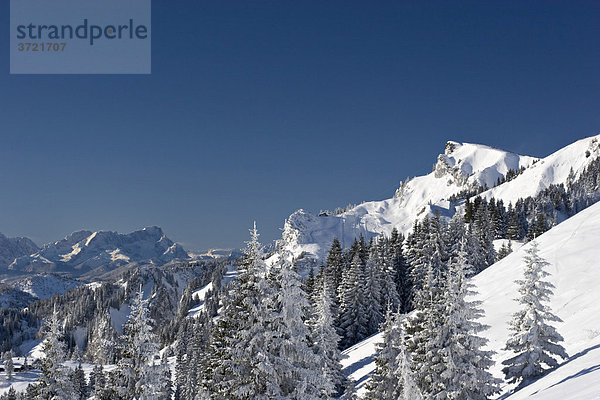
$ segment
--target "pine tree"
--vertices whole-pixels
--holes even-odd
[[[407,311],[419,308],[417,297],[423,287],[425,281],[431,258],[435,249],[431,240],[430,223],[430,219],[426,216],[421,223],[416,222],[412,233],[407,240],[407,257],[409,264],[408,273],[409,287]]]
[[[509,239],[513,240],[517,240],[521,238],[521,230],[520,225],[519,218],[516,212],[512,211],[511,213],[510,211],[509,224],[507,230],[506,237]]]
[[[440,328],[444,323],[444,294],[445,287],[444,283],[446,275],[445,267],[436,251],[432,257],[427,273],[425,284],[416,298],[419,308],[423,313],[422,329],[415,334],[416,338],[422,349],[413,357],[414,361],[411,366],[419,380],[418,385],[424,396],[437,400],[437,396],[444,388],[441,376],[446,367],[443,357],[444,342]]]
[[[336,317],[335,312],[336,308],[333,301],[333,290],[330,288],[327,280],[323,280],[320,288],[313,319],[311,322],[311,330],[315,351],[320,357],[322,361],[322,374],[326,381],[326,385],[321,395],[327,398],[333,395],[339,395],[343,392],[346,380],[343,374],[341,365],[342,355],[338,347],[341,338],[337,333],[334,324]]]
[[[384,319],[383,313],[385,309],[381,301],[385,301],[382,291],[382,285],[385,285],[385,278],[393,278],[385,274],[385,270],[383,264],[383,260],[379,257],[377,245],[373,244],[371,247],[371,251],[365,267],[365,277],[363,297],[365,305],[366,327],[368,337],[378,331],[380,325]],[[393,284],[393,280],[390,282]]]
[[[88,386],[86,382],[84,371],[81,364],[81,362],[76,369],[71,373],[71,380],[73,384],[75,389],[75,393],[77,394],[77,398],[82,400],[87,398],[88,394]]]
[[[523,258],[526,264],[524,272],[524,279],[515,281],[519,286],[519,292],[521,296],[517,301],[522,305],[522,309],[514,314],[510,326],[513,336],[506,342],[506,349],[515,352],[515,356],[502,362],[506,366],[503,370],[509,382],[514,383],[521,382],[526,383],[533,379],[542,375],[545,371],[545,367],[554,368],[559,365],[555,357],[568,358],[567,354],[562,346],[558,344],[563,338],[549,322],[562,322],[558,317],[554,315],[544,303],[548,302],[552,293],[553,285],[543,279],[551,275],[544,269],[549,265],[544,259],[540,257],[537,242],[533,241],[527,251],[527,255]]]
[[[545,215],[543,212],[538,214],[536,219],[534,231],[535,238],[539,237],[542,234],[548,230],[548,228]]]
[[[61,323],[59,319],[58,312],[55,305],[51,319],[47,324],[48,331],[43,345],[44,357],[40,360],[41,372],[36,390],[37,394],[36,398],[45,400],[58,399],[64,399],[66,400],[78,398],[73,385],[70,379],[70,372],[68,368],[62,365],[66,358],[66,344],[61,340],[62,334]]]
[[[395,370],[395,374],[398,378],[396,392],[398,393],[398,397],[392,400],[423,400],[423,396],[415,381],[411,367],[411,362],[406,348],[402,342],[399,343],[398,354],[395,363],[396,368]]]
[[[392,309],[396,307],[405,311],[408,305],[408,298],[410,291],[407,267],[407,263],[403,253],[403,248],[404,236],[400,234],[396,228],[394,228],[391,233],[387,248],[385,249],[387,253],[384,257],[387,261],[387,267],[392,269],[394,276],[394,281],[396,285],[396,293],[398,297],[398,305],[394,304],[393,294],[389,295],[391,305]],[[388,292],[387,291],[384,287],[384,292]]]
[[[395,373],[395,364],[398,353],[399,346],[402,345],[402,334],[399,332],[400,328],[400,316],[389,309],[387,310],[385,324],[383,328],[383,342],[377,345],[377,355],[375,359],[376,368],[367,384],[368,391],[365,397],[366,400],[380,400],[397,399],[398,395],[396,391],[398,379]]]
[[[375,359],[376,368],[367,387],[368,391],[365,397],[368,400],[421,400],[422,396],[413,378],[410,357],[404,343],[404,335],[407,333],[402,330],[402,316],[397,312],[393,312],[388,309],[383,334],[383,343],[379,344],[377,350],[377,355]]]
[[[7,376],[7,381],[11,381],[13,377],[14,369],[13,359],[14,355],[11,349],[10,351],[5,352],[3,359],[4,363],[4,370]]]
[[[365,286],[364,267],[359,253],[356,252],[348,269],[344,273],[340,291],[341,297],[341,308],[339,320],[339,327],[343,333],[343,337],[341,343],[341,348],[346,348],[368,337],[367,318],[366,312],[367,306],[364,298]]]
[[[463,400],[484,400],[495,393],[499,392],[498,381],[487,371],[493,364],[491,352],[482,350],[487,341],[476,334],[488,328],[476,321],[483,316],[483,312],[479,307],[481,302],[467,301],[467,297],[475,294],[472,284],[467,281],[465,271],[471,270],[467,260],[466,245],[466,240],[463,239],[458,257],[451,262],[447,281],[445,315],[445,322],[439,329],[443,336],[443,348],[442,352],[445,365],[445,369],[442,376],[444,386],[443,395],[450,399]]]
[[[341,245],[338,239],[334,238],[331,248],[328,255],[325,269],[327,278],[329,280],[329,284],[332,289],[336,291],[336,295],[337,294],[342,281],[343,272],[345,268],[345,262],[343,253]],[[333,299],[338,305],[337,297]]]
[[[377,275],[379,280],[380,294],[378,301],[380,305],[380,311],[382,315],[380,323],[384,321],[383,313],[388,306],[397,310],[401,309],[402,304],[398,290],[398,283],[401,278],[401,289],[404,284],[404,271],[401,272],[396,269],[396,248],[391,239],[381,237],[371,249],[369,260],[374,257],[375,264],[379,264],[377,271]],[[403,276],[399,278],[400,272]]]
[[[269,349],[273,337],[267,328],[274,320],[272,299],[274,295],[265,277],[266,271],[261,245],[258,240],[259,235],[255,225],[251,232],[251,240],[247,243],[243,263],[238,271],[238,277],[224,302],[223,309],[216,323],[215,329],[210,340],[210,358],[201,382],[200,395],[205,396],[210,395],[212,399],[267,399],[282,396],[280,389],[280,379],[270,356]]]
[[[17,394],[14,388],[11,386],[8,391],[6,397],[7,395],[6,400],[17,400]]]
[[[143,292],[141,286],[134,297],[127,323],[124,327],[124,334],[122,338],[123,345],[121,347],[122,358],[118,363],[116,372],[112,374],[114,386],[112,388],[115,397],[125,399],[136,399],[143,400],[156,398],[161,389],[158,377],[157,369],[154,363],[154,358],[158,351],[158,346],[150,324],[151,320],[148,313],[147,300],[143,298]]]
[[[507,246],[504,242],[502,245],[497,255],[497,259],[500,260],[502,259],[511,253],[512,253],[512,244],[510,240],[509,241]]]
[[[89,391],[98,399],[102,399],[106,398],[106,377],[102,365],[95,365],[92,370],[90,374],[89,385]]]
[[[291,261],[291,255],[284,252],[279,256],[279,263],[272,267],[272,277],[276,290],[274,306],[274,317],[269,328],[273,332],[272,336],[274,340],[269,347],[269,356],[278,378],[279,386],[279,393],[285,398],[301,400],[317,398],[323,394],[333,391],[334,385],[328,380],[329,376],[323,376],[320,370],[324,363],[319,354],[314,352],[311,347],[312,343],[309,330],[305,322],[309,306],[306,294],[302,289],[300,279]]]

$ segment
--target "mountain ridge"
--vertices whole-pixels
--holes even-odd
[[[322,213],[317,216],[302,209],[292,213],[285,223],[282,238],[282,245],[296,257],[318,262],[324,260],[334,238],[338,238],[344,247],[348,247],[354,239],[362,235],[367,240],[380,234],[390,235],[393,228],[404,234],[409,233],[415,221],[438,213],[443,217],[452,217],[460,206],[461,202],[451,201],[453,197],[472,198],[479,196],[487,198],[495,197],[503,200],[505,205],[516,202],[520,198],[534,195],[553,184],[566,183],[571,178],[577,177],[590,161],[600,156],[600,134],[579,140],[543,158],[519,155],[515,153],[480,144],[447,141],[442,154],[438,155],[431,173],[408,179],[400,185],[393,198],[367,202],[336,213]],[[568,175],[572,166],[574,170],[573,176]],[[512,176],[507,180],[509,172]]]
[[[182,246],[169,239],[159,226],[151,226],[125,234],[112,231],[99,231],[95,232],[84,230],[74,232],[59,240],[45,244],[40,248],[36,247],[32,253],[18,255],[4,268],[4,272],[8,274],[65,273],[71,276],[80,276],[101,267],[111,269],[132,263],[162,265],[175,260],[187,260],[191,257]]]

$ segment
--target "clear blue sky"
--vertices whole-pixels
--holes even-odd
[[[9,1],[0,3],[0,26],[6,27],[0,43],[0,231],[9,236],[29,236],[40,245],[80,229],[130,231],[148,225],[161,225],[169,237],[192,249],[241,246],[254,219],[267,242],[278,237],[285,218],[298,207],[313,211],[391,196],[400,180],[428,172],[447,139],[478,142],[541,157],[579,138],[600,133],[600,4],[592,1],[480,1],[466,2],[244,1],[154,0],[152,28],[152,76],[9,76]]]

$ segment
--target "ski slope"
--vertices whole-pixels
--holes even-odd
[[[555,325],[565,340],[563,344],[571,358],[562,362],[560,367],[519,391],[511,394],[514,385],[502,384],[503,398],[507,400],[535,399],[554,400],[600,400],[600,203],[597,203],[541,235],[537,240],[541,256],[550,263],[548,280],[556,286],[550,305],[552,311],[564,321]],[[489,340],[488,347],[496,353],[494,357],[496,363],[492,370],[495,376],[503,378],[501,361],[512,355],[503,348],[509,336],[508,324],[512,315],[520,306],[513,300],[518,297],[517,286],[513,281],[521,278],[524,266],[523,257],[529,245],[525,245],[473,278],[473,282],[479,293],[476,297],[483,302],[482,306],[485,312],[482,322],[491,327],[481,334]],[[344,352],[349,357],[342,362],[346,373],[355,380],[358,394],[364,394],[368,375],[376,368],[373,359],[376,344],[382,340],[380,334],[367,339]]]

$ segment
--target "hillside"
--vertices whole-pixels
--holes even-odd
[[[564,322],[555,326],[565,339],[564,346],[571,357],[558,368],[532,384],[506,398],[511,400],[530,399],[592,399],[600,393],[597,383],[600,379],[600,310],[598,304],[598,290],[600,278],[598,237],[600,239],[600,202],[560,224],[538,238],[540,253],[550,264],[548,280],[556,286],[550,307]],[[473,281],[479,294],[478,299],[482,300],[485,317],[482,321],[491,327],[482,335],[489,339],[489,348],[497,353],[494,358],[496,364],[492,371],[497,377],[502,377],[500,362],[510,355],[502,349],[509,335],[508,324],[512,314],[518,309],[518,305],[513,299],[517,298],[517,285],[513,282],[522,276],[526,245],[490,267],[475,277]],[[364,393],[364,385],[368,375],[375,368],[372,360],[375,344],[382,339],[377,334],[346,351],[349,357],[344,363],[347,372],[356,380],[359,393]],[[509,393],[513,388],[505,383],[503,393]]]
[[[600,156],[600,135],[582,139],[555,152],[532,165],[511,181],[493,188],[481,194],[482,197],[489,198],[493,197],[507,204],[526,197],[535,195],[553,184],[566,183],[572,170],[574,180],[578,177],[590,161]]]

